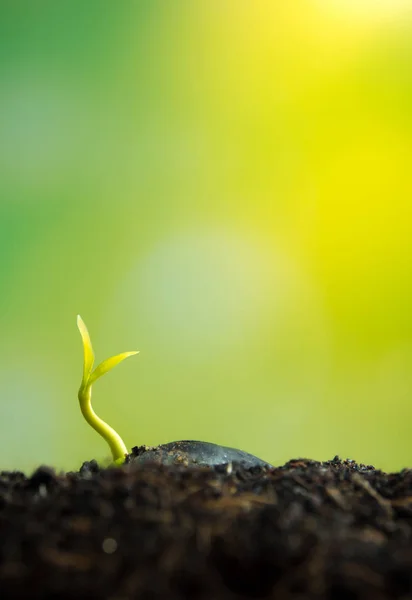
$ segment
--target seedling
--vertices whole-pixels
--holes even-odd
[[[94,354],[89,333],[85,324],[79,314],[77,317],[77,325],[82,338],[84,354],[83,371],[83,378],[78,393],[79,402],[82,413],[87,422],[102,436],[109,445],[115,463],[120,464],[124,461],[128,453],[127,449],[122,439],[116,431],[95,414],[91,404],[92,386],[95,381],[125,359],[138,353],[137,351],[126,352],[107,359],[101,363],[93,370],[94,360]]]
[[[83,342],[84,355],[83,376],[78,396],[82,413],[87,422],[106,440],[111,450],[114,462],[120,466],[128,456],[135,462],[143,463],[150,462],[172,465],[178,464],[187,466],[192,465],[204,466],[231,465],[234,461],[246,467],[272,467],[268,463],[244,451],[207,442],[188,440],[173,442],[155,447],[142,446],[133,448],[130,455],[123,441],[116,431],[96,415],[91,404],[92,385],[99,378],[125,359],[138,353],[134,351],[123,353],[107,359],[101,363],[93,371],[94,355],[89,333],[83,320],[78,315],[77,323]]]

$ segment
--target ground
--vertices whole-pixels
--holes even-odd
[[[19,472],[0,472],[0,599],[29,598],[138,600],[234,600],[244,598],[269,598],[279,600],[357,600],[412,599],[412,469],[391,475],[338,457],[323,463],[304,459],[292,460],[282,467],[254,466],[248,469],[235,463],[212,468],[180,465],[138,464],[132,457],[128,464],[115,468],[99,468],[95,461],[85,463],[78,473],[56,474],[52,469],[41,467],[28,477]]]

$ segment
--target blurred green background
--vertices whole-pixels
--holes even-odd
[[[222,0],[28,1],[2,0],[0,11],[0,320],[0,468],[30,470],[41,462],[72,470],[84,460],[108,456],[108,447],[81,418],[76,395],[82,371],[82,348],[75,317],[79,312],[89,328],[98,361],[118,352],[137,349],[141,352],[94,385],[94,410],[117,429],[129,446],[195,438],[241,448],[277,464],[299,455],[324,460],[337,454],[391,470],[412,465],[412,147],[412,8],[410,0]]]

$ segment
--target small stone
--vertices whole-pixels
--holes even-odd
[[[116,551],[118,546],[117,541],[113,538],[105,538],[102,544],[102,548],[105,553],[108,554],[112,554]]]
[[[44,484],[40,484],[38,491],[38,493],[39,497],[44,498],[46,498],[48,493],[47,488],[48,487]]]
[[[94,460],[89,461],[85,461],[80,468],[80,474],[85,478],[91,478],[92,476],[100,471],[100,468],[96,460],[92,459]]]

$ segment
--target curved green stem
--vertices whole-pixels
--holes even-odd
[[[111,450],[113,458],[115,462],[123,462],[128,452],[126,447],[122,439],[117,432],[98,416],[94,411],[91,404],[91,394],[92,390],[90,385],[88,385],[79,389],[78,395],[81,411],[85,419],[93,429],[103,437],[108,444]]]

